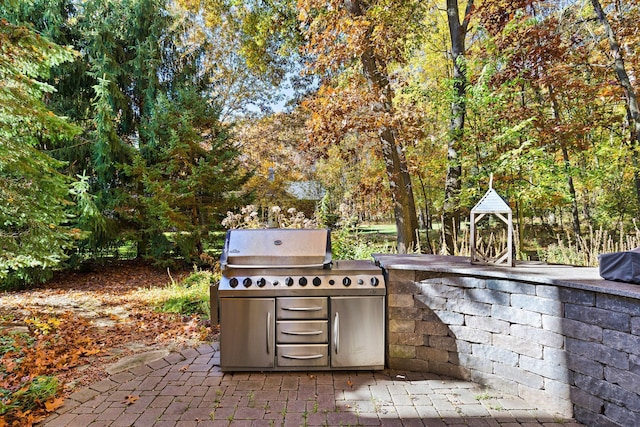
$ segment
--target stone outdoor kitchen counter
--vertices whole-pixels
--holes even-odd
[[[586,425],[640,425],[640,285],[603,280],[596,268],[579,267],[528,262],[517,263],[515,267],[471,264],[469,258],[431,255],[378,255],[373,256],[384,269],[387,280],[387,363],[389,367],[441,374],[472,381],[537,402],[545,409],[575,418]]]

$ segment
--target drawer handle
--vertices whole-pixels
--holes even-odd
[[[271,353],[270,349],[271,339],[270,333],[271,329],[271,312],[267,312],[266,337],[266,350],[267,354]]]
[[[338,354],[339,352],[339,341],[340,343],[339,333],[340,329],[339,324],[339,313],[337,312],[335,313],[334,322],[334,341],[335,353]]]
[[[283,358],[301,360],[307,360],[318,359],[323,357],[326,356],[322,354],[306,355],[297,355],[283,354],[282,356]]]
[[[322,330],[318,331],[284,331],[281,333],[285,334],[290,335],[307,336],[314,335],[319,335],[324,334]]]
[[[282,307],[283,310],[290,311],[318,311],[323,310],[324,307]]]

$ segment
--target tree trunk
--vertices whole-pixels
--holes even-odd
[[[391,192],[397,230],[397,247],[398,253],[406,253],[416,249],[418,225],[412,186],[402,145],[397,140],[397,130],[389,125],[383,124],[378,130],[378,134],[381,145]],[[360,57],[363,68],[364,75],[378,95],[378,101],[373,107],[375,111],[383,112],[387,115],[393,115],[393,93],[386,70],[386,65],[383,59],[376,55],[371,44],[370,42]],[[357,18],[365,15],[362,0],[346,0],[345,5],[349,13]]]
[[[560,147],[562,153],[565,171],[567,175],[568,187],[572,202],[573,231],[574,233],[576,242],[580,242],[581,232],[580,220],[577,196],[573,179],[570,169],[571,164],[568,150],[564,142],[559,137],[556,142]],[[556,99],[554,89],[550,84],[548,88],[551,102],[554,120],[559,123],[561,119],[560,109]]]
[[[637,159],[637,152],[640,147],[640,108],[638,104],[637,95],[630,81],[620,49],[620,45],[616,35],[612,28],[599,0],[591,0],[592,5],[600,22],[603,26],[608,39],[611,53],[614,59],[614,68],[619,82],[625,93],[631,130],[630,135],[632,158]],[[634,176],[638,206],[640,209],[640,172],[637,168],[634,172]]]
[[[458,233],[460,224],[459,194],[461,187],[462,166],[458,157],[458,152],[462,143],[466,113],[466,91],[467,79],[465,59],[465,41],[469,20],[469,13],[473,4],[473,0],[468,0],[464,17],[461,23],[457,0],[447,0],[447,8],[448,22],[451,41],[451,52],[453,63],[453,99],[451,105],[451,118],[449,129],[447,160],[448,164],[445,185],[445,196],[443,208],[443,232],[447,253],[454,255],[456,246],[455,237]]]
[[[424,222],[426,245],[426,253],[433,254],[433,250],[429,236],[429,232],[432,228],[431,214],[429,206],[429,202],[424,182],[420,174],[417,174],[422,192],[423,198],[425,202],[424,217]],[[424,245],[423,248],[424,251]]]

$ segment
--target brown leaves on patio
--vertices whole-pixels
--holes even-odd
[[[78,366],[87,354],[96,354],[101,351],[91,337],[89,321],[76,316],[69,311],[60,316],[26,319],[30,334],[6,330],[0,331],[0,337],[5,344],[0,359],[0,366],[5,367],[0,373],[0,388],[14,393],[3,393],[3,416],[8,425],[28,425],[43,418],[48,413],[59,407],[64,400],[60,397],[45,396],[44,402],[38,393],[31,390],[34,380],[44,376],[51,376]]]
[[[107,377],[105,367],[124,356],[187,341],[194,335],[186,321],[177,315],[157,312],[145,302],[133,297],[135,289],[165,286],[169,281],[166,270],[159,270],[141,262],[121,262],[116,265],[97,267],[88,273],[66,272],[47,284],[27,291],[11,292],[0,295],[0,427],[33,426],[62,405],[66,396],[77,390]],[[29,405],[25,406],[25,395],[30,393],[29,386],[42,377],[57,379],[57,388],[53,387],[54,395],[41,398],[37,395],[30,396]],[[180,281],[189,271],[172,272],[173,278]],[[126,404],[133,404],[139,397],[132,395],[126,398]]]

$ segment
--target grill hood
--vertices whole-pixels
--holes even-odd
[[[283,268],[316,267],[330,268],[331,262],[331,254],[330,231],[326,229],[276,229],[243,229],[229,230],[226,235],[224,247],[221,259],[221,270],[233,268]]]

